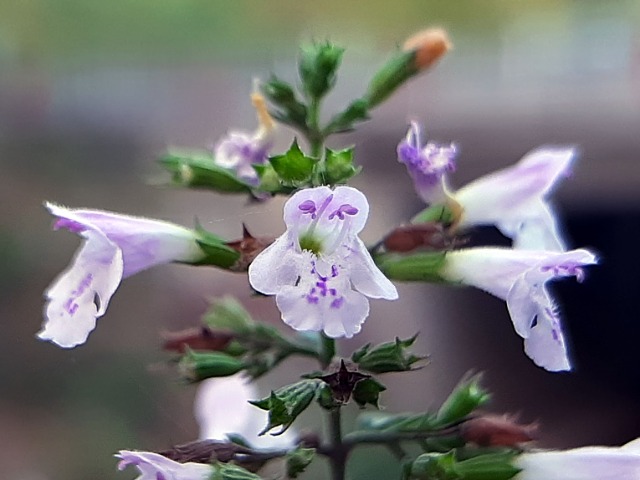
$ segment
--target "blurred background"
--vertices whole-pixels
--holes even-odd
[[[421,332],[416,349],[430,354],[431,363],[420,371],[383,379],[389,388],[382,401],[387,411],[416,411],[438,405],[466,371],[485,371],[485,385],[495,393],[491,409],[518,413],[523,421],[540,421],[540,446],[571,447],[587,444],[621,444],[640,435],[639,309],[640,175],[640,5],[637,1],[542,0],[454,2],[443,0],[268,1],[152,0],[98,2],[94,0],[0,2],[0,290],[0,478],[14,480],[131,479],[134,472],[116,473],[113,453],[122,448],[156,450],[196,438],[198,429],[191,412],[195,387],[182,385],[160,349],[160,332],[196,325],[210,297],[233,291],[257,317],[279,325],[279,316],[271,300],[251,299],[245,276],[182,266],[158,267],[124,281],[87,345],[68,351],[34,339],[42,320],[42,291],[68,264],[80,241],[72,234],[50,231],[51,220],[41,205],[43,201],[142,215],[191,225],[195,216],[209,229],[230,239],[239,238],[243,221],[254,233],[280,235],[282,199],[249,207],[244,198],[158,187],[166,179],[154,159],[169,146],[209,147],[230,128],[254,129],[255,119],[248,96],[254,79],[275,72],[289,80],[295,79],[295,59],[299,42],[330,39],[348,47],[335,93],[327,100],[326,115],[363,91],[371,74],[408,35],[429,25],[448,29],[455,48],[433,71],[410,82],[354,134],[333,139],[333,147],[357,143],[356,162],[366,167],[354,184],[369,196],[373,215],[362,237],[371,243],[422,208],[403,166],[396,162],[395,149],[410,119],[424,120],[429,138],[443,142],[455,141],[461,149],[453,185],[461,186],[477,176],[513,163],[531,149],[544,144],[574,145],[581,151],[574,175],[561,185],[554,198],[572,245],[593,247],[603,259],[581,286],[569,281],[555,286],[576,369],[570,374],[550,374],[536,367],[524,354],[502,302],[478,291],[414,284],[399,286],[402,304],[372,301],[372,314],[359,337],[341,345],[346,353],[362,344]],[[386,453],[361,450],[350,467],[353,478],[389,478],[396,473]],[[294,380],[295,370],[284,366],[260,383],[264,391]],[[279,131],[279,147],[287,146],[293,134],[284,128]],[[301,424],[317,428],[316,411],[303,417]],[[494,230],[481,232],[490,241],[504,242]]]

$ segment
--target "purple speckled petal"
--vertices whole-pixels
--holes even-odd
[[[64,348],[71,348],[85,342],[90,332],[95,328],[97,319],[105,313],[111,297],[121,281],[123,270],[122,252],[115,245],[99,232],[88,230],[82,233],[85,238],[84,244],[75,257],[70,267],[58,277],[45,293],[47,301],[45,308],[45,319],[42,330],[37,334],[40,339],[51,341]]]
[[[136,480],[210,480],[213,476],[215,472],[215,468],[211,465],[195,463],[179,463],[156,453],[137,451],[129,451],[123,450],[114,456],[120,459],[117,469],[122,470],[131,465],[136,467],[140,473]]]

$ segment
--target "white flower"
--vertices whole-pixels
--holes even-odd
[[[85,342],[90,332],[95,328],[97,319],[105,313],[110,300],[121,280],[152,266],[173,262],[193,262],[205,256],[196,244],[195,232],[171,223],[95,210],[70,209],[47,203],[46,207],[58,219],[53,228],[65,228],[84,237],[84,242],[69,268],[58,277],[46,291],[45,319],[42,330],[37,334],[40,339],[51,341],[64,348],[74,347]]]
[[[540,148],[529,153],[514,165],[484,176],[451,193],[447,185],[447,173],[455,170],[454,159],[456,152],[454,146],[442,147],[430,142],[425,147],[421,147],[419,124],[413,122],[406,137],[398,146],[398,159],[407,166],[419,196],[429,205],[448,203],[461,207],[461,215],[457,220],[457,227],[462,228],[478,225],[494,225],[505,235],[513,239],[515,248],[563,251],[566,247],[558,230],[554,214],[548,201],[548,197],[557,183],[569,174],[576,150],[570,148],[548,147]]]
[[[288,200],[284,208],[284,219],[288,230],[271,245],[258,255],[249,268],[249,280],[254,289],[266,295],[276,295],[276,302],[282,314],[282,320],[296,330],[307,331],[322,331],[331,338],[350,337],[359,332],[369,312],[369,303],[366,297],[392,299],[398,298],[396,288],[378,269],[362,241],[357,236],[364,226],[368,216],[369,206],[365,196],[359,191],[350,187],[341,186],[332,191],[329,187],[318,187],[299,191]]]
[[[503,248],[472,248],[448,252],[440,275],[448,281],[477,287],[507,302],[507,306],[516,331],[524,340],[526,354],[538,365],[550,371],[568,370],[571,368],[562,332],[558,310],[546,287],[547,282],[567,276],[575,276],[579,282],[584,278],[583,266],[596,264],[596,258],[593,253],[584,249],[562,252],[514,250]]]
[[[259,436],[258,433],[262,431],[268,422],[268,412],[251,405],[248,401],[260,398],[258,390],[254,384],[240,374],[232,376],[208,379],[200,383],[194,403],[194,413],[200,427],[199,439],[227,440],[227,435],[232,433],[241,435],[249,444],[258,448],[291,448],[295,442],[295,434],[291,429],[278,436]]]
[[[140,473],[136,480],[211,480],[216,470],[212,465],[196,463],[180,463],[156,453],[140,451],[132,451],[122,450],[115,456],[121,459],[118,465],[118,469],[122,470],[131,465],[136,466]]]
[[[513,480],[640,480],[640,439],[636,440],[621,447],[605,447],[597,446],[580,448],[564,451],[538,451],[524,453],[517,458],[515,465],[523,470]]]

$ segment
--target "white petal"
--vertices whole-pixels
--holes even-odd
[[[118,466],[119,471],[130,465],[137,467],[141,475],[135,480],[156,480],[160,479],[173,480],[210,480],[215,472],[214,466],[210,465],[190,462],[186,463],[180,463],[156,453],[139,451],[130,451],[122,450],[115,456],[121,459]]]
[[[555,217],[548,205],[544,202],[539,202],[536,213],[521,223],[517,229],[511,229],[513,233],[508,233],[509,228],[505,228],[505,224],[500,223],[496,226],[506,235],[513,238],[513,248],[527,250],[542,250],[562,252],[566,250],[566,245],[559,231]]]
[[[389,300],[394,300],[398,298],[398,293],[396,288],[392,282],[383,274],[375,264],[365,245],[357,236],[351,246],[352,252],[348,259],[350,266],[350,274],[351,280],[356,290],[371,298],[381,298]]]
[[[546,310],[537,315],[537,322],[535,326],[531,328],[528,336],[524,341],[524,345],[525,353],[533,360],[535,364],[549,371],[566,371],[572,369],[568,356],[563,334],[556,313],[551,310]]]
[[[122,252],[116,246],[100,233],[88,230],[81,234],[87,239],[76,255],[70,267],[62,273],[45,293],[48,302],[45,307],[45,321],[42,329],[38,334],[38,338],[51,341],[65,348],[70,348],[85,342],[89,334],[95,327],[96,319],[104,314],[111,297],[121,281],[123,270]]]
[[[293,243],[291,236],[285,233],[265,249],[253,260],[248,269],[249,281],[252,287],[257,291],[267,295],[273,295],[279,292],[283,286],[295,284],[298,274],[296,267],[297,265]]]

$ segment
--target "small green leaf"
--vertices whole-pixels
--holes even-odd
[[[306,379],[296,383],[285,386],[275,391],[272,391],[270,396],[264,399],[249,402],[258,407],[269,412],[268,424],[259,435],[262,435],[275,427],[282,426],[280,430],[271,435],[279,435],[285,432],[299,415],[307,408],[316,395],[317,390],[322,383],[319,379]]]
[[[262,477],[247,470],[235,464],[219,462],[215,464],[215,472],[210,480],[261,480]]]
[[[357,382],[353,391],[352,397],[359,406],[363,408],[368,404],[370,404],[376,408],[379,408],[378,402],[380,393],[386,390],[386,387],[373,378],[366,378]]]
[[[214,158],[210,153],[201,151],[180,151],[176,150],[159,157],[159,163],[172,174],[172,182],[176,185],[197,188],[205,188],[214,190],[220,193],[247,193],[251,192],[251,186],[238,179],[233,172],[214,163]]]
[[[204,257],[195,262],[190,263],[194,265],[213,265],[227,269],[233,266],[240,258],[240,253],[230,247],[218,236],[204,229],[196,219],[196,225],[195,230],[197,235],[196,242],[199,247],[205,255]]]
[[[454,480],[462,478],[454,471],[455,460],[454,451],[446,453],[426,453],[419,456],[413,461],[408,471],[408,478],[418,480]]]
[[[353,164],[353,159],[354,147],[338,151],[335,151],[327,148],[325,153],[324,176],[326,183],[333,185],[340,183],[344,183],[351,178],[360,172],[361,167],[355,167]]]
[[[315,459],[316,450],[313,448],[306,448],[298,447],[298,448],[286,455],[286,470],[288,478],[297,478],[311,463]]]
[[[285,154],[272,157],[268,160],[284,183],[291,185],[299,185],[309,181],[313,173],[314,168],[318,160],[311,157],[306,156],[300,149],[296,139],[295,138],[290,148]]]

